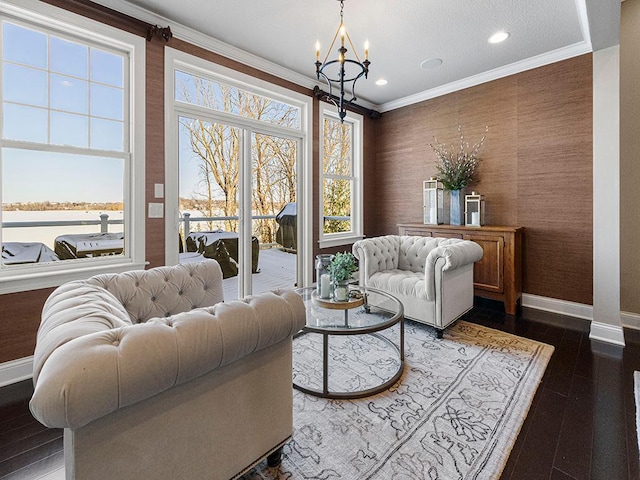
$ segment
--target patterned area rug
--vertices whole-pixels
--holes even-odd
[[[391,389],[375,396],[354,400],[326,400],[294,391],[294,436],[284,449],[283,462],[279,468],[268,468],[265,461],[245,475],[242,479],[390,479],[405,480],[428,479],[498,479],[520,429],[553,350],[550,346],[473,324],[460,321],[446,332],[444,340],[437,340],[433,329],[414,322],[405,323],[405,367],[403,376]],[[398,362],[380,340],[369,336],[331,338],[330,365],[337,370],[342,362],[342,373],[335,375],[335,385],[330,384],[330,389],[339,386],[361,388],[369,382],[381,381],[386,372],[395,372],[393,362]],[[294,377],[307,382],[319,381],[320,336],[305,335],[294,340]],[[398,330],[389,332],[389,338],[397,342]]]

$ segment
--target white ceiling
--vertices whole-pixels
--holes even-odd
[[[344,23],[361,57],[365,40],[370,41],[370,78],[359,80],[356,92],[363,104],[383,111],[468,86],[591,51],[585,0],[345,0]],[[177,37],[206,38],[197,32],[213,38],[213,47],[222,53],[307,86],[315,84],[315,43],[320,41],[323,58],[339,23],[339,2],[334,0],[97,0],[97,2],[149,22],[170,26]],[[511,33],[504,43],[492,45],[486,39],[499,29]],[[420,68],[421,61],[435,57],[444,60],[440,67],[427,70]],[[374,82],[381,77],[388,80],[387,86],[377,86]]]

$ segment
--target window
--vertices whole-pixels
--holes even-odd
[[[291,285],[311,282],[312,258],[303,253],[308,250],[312,231],[311,212],[312,173],[311,169],[312,145],[310,134],[312,98],[168,47],[165,51],[165,96],[166,182],[165,197],[167,212],[176,212],[167,216],[165,243],[167,265],[179,262],[181,246],[188,254],[199,249],[196,244],[223,236],[238,238],[230,255],[233,260],[225,280],[225,299],[259,292],[260,282],[253,283],[257,259],[268,258],[269,250],[278,248],[285,241],[277,219],[279,213],[286,207],[297,213],[295,227],[297,244],[296,259],[293,269],[284,275],[291,277]],[[254,257],[258,247],[261,253]]]
[[[37,5],[32,12],[3,1],[0,5],[2,135],[0,139],[0,176],[2,257],[0,261],[0,293],[57,285],[69,280],[107,271],[120,271],[142,266],[144,261],[144,124],[132,130],[133,116],[143,118],[144,93],[137,88],[144,83],[144,39],[83,18],[47,5]]]
[[[321,109],[321,164],[320,187],[321,194],[320,211],[320,248],[348,244],[362,238],[362,117],[353,113],[349,113],[342,124],[332,106],[328,105]]]

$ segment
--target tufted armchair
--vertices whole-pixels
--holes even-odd
[[[54,291],[44,305],[34,358],[34,393],[30,405],[33,415],[46,426],[64,428],[66,479],[230,479],[268,456],[271,464],[278,464],[281,447],[292,435],[292,398],[291,337],[304,325],[305,311],[301,298],[291,290],[275,291],[223,304],[222,272],[216,261],[210,260],[198,263],[95,276],[87,280],[67,283]]]
[[[353,246],[353,253],[359,261],[359,283],[364,286],[372,287],[389,293],[399,299],[403,304],[406,317],[435,327],[439,338],[442,338],[442,331],[473,306],[473,263],[481,259],[483,255],[482,247],[473,242],[464,240],[414,236],[387,235],[358,241]]]

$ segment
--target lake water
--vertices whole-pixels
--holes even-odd
[[[101,229],[100,225],[63,226],[2,228],[2,242],[41,242],[53,249],[56,237],[66,234],[91,233],[100,233]],[[63,210],[59,211],[2,211],[2,223],[13,222],[33,222],[99,220],[102,213],[108,214],[108,220],[123,220],[123,211],[86,211]],[[124,227],[121,223],[109,226],[108,232],[122,232]]]

